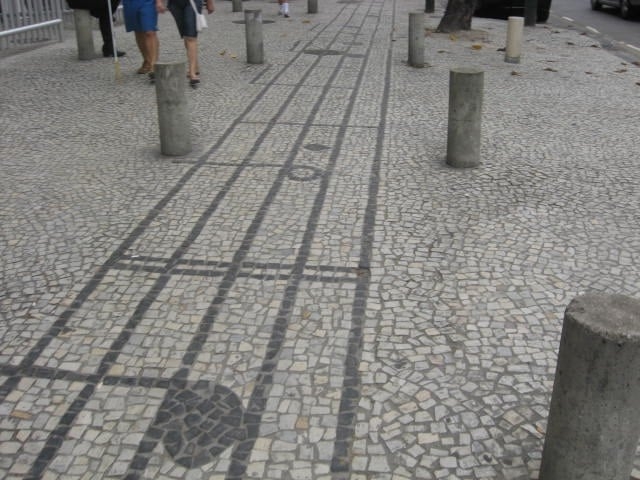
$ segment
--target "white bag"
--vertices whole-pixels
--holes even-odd
[[[190,0],[190,2],[196,16],[196,30],[199,32],[208,27],[206,17],[197,10],[194,0]]]
[[[196,28],[198,32],[199,32],[208,27],[207,22],[205,15],[204,15],[200,13],[196,13]]]

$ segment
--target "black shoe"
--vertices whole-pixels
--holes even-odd
[[[114,57],[113,51],[103,51],[103,56],[106,57]],[[118,57],[122,57],[126,56],[126,52],[122,51],[117,51],[117,55]]]

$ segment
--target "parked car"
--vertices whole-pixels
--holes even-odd
[[[524,0],[478,0],[476,6],[474,15],[482,17],[506,19],[510,16],[517,16],[524,17]],[[543,23],[548,20],[550,11],[551,0],[537,0],[537,23]],[[636,1],[640,2],[640,0],[611,0],[614,1]],[[601,2],[604,0],[590,0]]]
[[[640,9],[640,0],[591,0],[591,6],[592,10],[600,10],[604,6],[609,6],[614,7],[619,9],[620,16],[625,19],[628,19],[635,15]]]

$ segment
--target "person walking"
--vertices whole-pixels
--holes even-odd
[[[187,74],[191,86],[195,88],[200,82],[198,58],[198,46],[197,39],[198,33],[196,25],[196,11],[194,11],[194,5],[199,14],[203,6],[203,0],[168,0],[168,8],[174,18],[179,34],[183,40],[185,46],[188,64],[188,70]],[[215,12],[215,5],[214,0],[206,0],[206,6],[208,14]]]
[[[143,57],[143,62],[141,67],[137,71],[138,74],[149,74],[151,80],[153,80],[153,71],[159,55],[159,42],[157,34],[158,26],[158,14],[166,11],[163,0],[123,0],[124,15],[126,31],[129,32],[134,31],[136,43]]]
[[[279,10],[278,15],[282,15],[286,18],[290,18],[289,11],[289,5],[288,0],[278,0],[279,6]]]

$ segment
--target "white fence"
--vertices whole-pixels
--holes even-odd
[[[5,50],[29,46],[34,44],[56,40],[63,41],[63,0],[0,0],[0,50]]]

